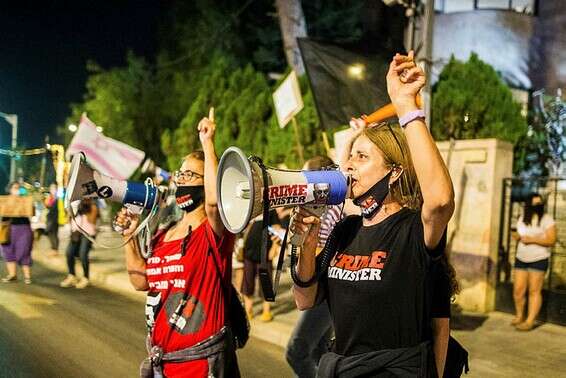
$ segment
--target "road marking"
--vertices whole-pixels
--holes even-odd
[[[53,305],[57,303],[56,300],[28,294],[4,291],[0,291],[0,307],[11,313],[21,319],[29,319],[40,318],[43,316],[40,310],[41,305]]]

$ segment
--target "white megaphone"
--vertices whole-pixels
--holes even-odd
[[[350,192],[349,178],[338,170],[301,171],[281,170],[263,167],[253,158],[248,159],[238,147],[230,147],[224,153],[219,161],[217,184],[217,195],[221,219],[228,230],[233,233],[239,233],[248,225],[251,220],[263,212],[264,190],[268,190],[269,210],[279,207],[309,206],[307,210],[320,217],[328,205],[336,205],[344,202]],[[302,245],[302,241],[292,235],[290,241],[294,245]],[[264,182],[263,175],[264,168],[268,182]]]
[[[69,182],[66,191],[64,204],[66,209],[70,209],[72,203],[86,198],[99,199],[97,198],[106,199],[126,205],[132,205],[138,207],[140,211],[144,209],[151,210],[158,200],[159,194],[158,189],[155,185],[117,179],[106,176],[91,168],[86,162],[86,157],[82,152],[74,155],[71,162]]]
[[[140,241],[141,253],[144,258],[148,258],[152,252],[150,243],[152,238],[152,230],[155,225],[150,225],[150,221],[154,219],[167,194],[166,188],[155,186],[150,179],[143,183],[117,179],[106,176],[93,169],[87,164],[85,155],[81,152],[73,156],[71,163],[69,181],[64,201],[65,208],[71,217],[75,217],[74,205],[84,198],[97,199],[105,199],[125,205],[129,211],[139,214],[146,210],[146,216],[127,240],[118,246],[108,246],[96,241],[76,223],[78,230],[88,239],[100,247],[111,249],[123,247],[136,235]]]

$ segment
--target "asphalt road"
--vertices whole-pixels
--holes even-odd
[[[73,289],[62,289],[57,285],[64,276],[35,264],[34,269],[34,284],[25,286],[22,282],[0,285],[0,377],[137,377],[139,363],[145,356],[144,340],[145,334],[143,303],[94,287],[89,287],[83,290]],[[292,377],[291,372],[284,359],[284,352],[280,347],[251,338],[244,350],[238,352],[241,371],[243,377]]]

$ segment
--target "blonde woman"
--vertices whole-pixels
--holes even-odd
[[[295,301],[300,310],[310,308],[321,298],[327,299],[336,335],[335,349],[322,357],[318,370],[320,377],[363,376],[376,377],[398,375],[409,377],[435,377],[442,374],[443,357],[435,361],[435,356],[447,353],[445,345],[437,354],[432,345],[431,275],[430,268],[434,260],[442,256],[445,244],[445,230],[454,208],[454,194],[450,176],[424,120],[424,114],[416,106],[416,95],[426,82],[422,69],[416,67],[412,54],[408,56],[396,55],[392,60],[387,76],[388,93],[399,117],[403,129],[390,127],[386,124],[368,128],[362,120],[353,120],[358,127],[348,160],[343,168],[352,175],[352,195],[362,214],[354,231],[343,229],[346,221],[337,225],[334,231],[341,245],[322,280],[310,287],[294,286]],[[302,281],[309,281],[315,273],[316,264],[315,255],[320,221],[301,209],[294,217],[294,232],[307,233],[298,265],[298,275]]]

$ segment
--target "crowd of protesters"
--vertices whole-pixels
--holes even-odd
[[[338,162],[340,169],[351,177],[351,203],[347,206],[329,206],[321,217],[316,217],[303,208],[278,208],[270,212],[270,239],[268,243],[268,267],[272,268],[287,229],[304,238],[297,268],[299,280],[293,287],[294,301],[301,312],[284,355],[297,377],[383,376],[424,377],[457,376],[462,363],[450,353],[450,303],[459,288],[445,251],[447,225],[454,210],[454,194],[450,176],[416,102],[417,94],[425,84],[424,73],[415,63],[411,54],[393,56],[387,76],[388,93],[399,118],[399,125],[366,123],[364,119],[351,119],[352,133]],[[261,322],[271,322],[274,318],[270,302],[264,300],[257,280],[262,255],[263,215],[257,216],[238,236],[228,232],[221,220],[217,195],[217,158],[214,146],[216,124],[212,110],[197,126],[201,149],[189,151],[172,177],[180,217],[158,231],[151,241],[151,256],[143,258],[138,239],[132,238],[140,217],[124,207],[112,221],[124,238],[127,273],[133,289],[147,292],[146,309],[148,358],[141,365],[141,376],[239,377],[237,333],[230,312],[237,298],[231,288],[231,282],[243,298],[243,308],[248,321],[258,317]],[[518,243],[514,288],[516,315],[512,323],[519,331],[531,330],[541,307],[541,288],[548,265],[549,249],[556,241],[556,227],[553,219],[545,213],[542,196],[532,194],[526,202],[515,236]],[[60,287],[84,289],[90,285],[90,254],[97,232],[100,211],[95,200],[83,199],[70,223],[69,239],[65,252],[68,274],[60,283]],[[1,247],[7,273],[2,279],[3,284],[18,282],[17,266],[21,267],[24,284],[31,284],[33,234],[29,217],[2,217],[3,229],[8,235]],[[52,185],[43,202],[47,213],[44,233],[50,242],[49,257],[59,254],[60,209],[57,187]],[[332,169],[334,162],[325,156],[316,156],[307,161],[302,170]],[[6,188],[11,197],[25,195],[19,183],[13,182]],[[333,250],[324,247],[331,234],[338,240]],[[321,266],[324,253],[332,253],[329,266]],[[76,257],[81,261],[82,276],[75,272]],[[321,272],[322,276],[311,286],[304,284]],[[254,303],[262,302],[260,314],[254,312]],[[529,306],[525,312],[525,295]]]

